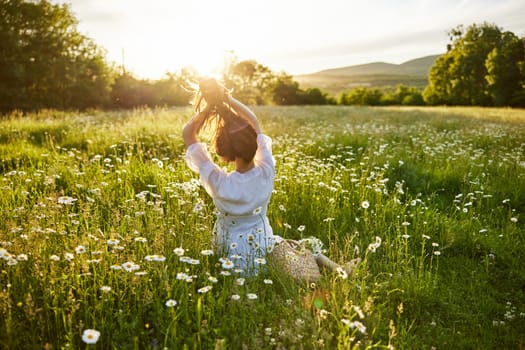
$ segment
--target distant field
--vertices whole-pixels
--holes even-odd
[[[337,349],[433,349],[525,349],[525,110],[470,108],[384,108],[331,106],[327,107],[255,107],[266,134],[272,137],[277,164],[275,189],[268,212],[276,234],[291,238],[315,236],[323,241],[326,254],[341,263],[358,256],[364,260],[354,275],[346,279],[327,273],[316,286],[297,285],[273,269],[255,278],[246,278],[223,265],[209,243],[214,219],[213,205],[184,161],[181,128],[192,112],[186,108],[111,112],[72,113],[48,111],[27,116],[12,116],[0,122],[0,314],[0,345],[6,349]],[[86,346],[81,338],[88,328],[101,332],[95,345]]]

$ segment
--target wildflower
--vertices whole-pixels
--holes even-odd
[[[245,279],[243,278],[237,278],[235,282],[235,284],[239,286],[243,286],[245,282]]]
[[[375,241],[374,243],[369,244],[368,249],[369,251],[374,253],[375,252],[377,248],[379,248],[382,242],[381,238],[378,236],[376,236]]]
[[[222,264],[222,268],[225,269],[232,269],[234,266],[233,262],[230,260],[226,259]]]
[[[401,225],[404,226],[410,226],[411,225],[410,222],[406,221],[404,221],[404,223],[403,221]]]
[[[145,258],[145,260],[150,262],[153,261],[157,262],[161,262],[165,261],[165,257],[164,256],[155,254],[156,255],[147,255]]]
[[[72,197],[66,196],[62,196],[57,199],[58,204],[61,204],[70,205],[75,204],[73,203],[77,201],[77,199]]]
[[[74,259],[74,254],[67,252],[68,253],[64,253],[64,258],[69,262],[73,261]]]
[[[107,244],[111,246],[117,245],[121,242],[117,239],[108,239],[107,242]]]
[[[347,273],[343,268],[339,266],[339,267],[336,268],[336,271],[339,277],[343,278],[341,279],[346,279],[348,278],[348,274]]]
[[[240,295],[236,294],[233,294],[231,297],[232,300],[236,301],[240,300]]]
[[[368,209],[370,205],[369,201],[366,200],[361,203],[361,207],[364,209]]]
[[[363,319],[365,316],[363,312],[359,306],[355,305],[351,306],[358,315],[360,319]]]
[[[426,235],[422,234],[424,235],[422,235],[423,239],[430,239],[430,236]]]
[[[50,260],[55,261],[60,261],[60,257],[58,255],[54,255],[54,254],[50,256]]]
[[[434,247],[439,247],[439,243],[433,242],[432,245]]]
[[[193,212],[196,213],[200,212],[202,211],[204,207],[204,203],[200,201],[196,203],[193,208]]]
[[[270,327],[266,327],[268,328],[265,328],[265,333],[268,337],[269,336],[272,334],[272,329]]]
[[[516,223],[518,220],[518,218],[516,217],[511,217],[510,221],[514,223]]]
[[[262,265],[266,264],[266,259],[262,258],[256,258],[255,261],[257,264]]]
[[[262,208],[260,207],[258,207],[254,209],[252,213],[254,214],[252,215],[257,215],[261,214],[262,210]]]
[[[165,302],[165,306],[168,307],[170,307],[171,308],[176,306],[177,305],[177,301],[173,299],[169,299]]]
[[[137,237],[133,240],[136,242],[141,243],[146,243],[147,241],[147,239],[143,237]]]
[[[441,252],[439,251],[434,251],[434,253],[433,254],[437,256],[441,255]]]
[[[106,293],[110,291],[111,291],[111,287],[109,286],[103,285],[105,286],[100,287],[100,291],[104,293]]]
[[[206,287],[201,287],[203,288],[198,289],[198,293],[200,294],[204,294],[212,290],[212,286],[204,286]]]
[[[125,271],[130,272],[140,269],[140,266],[131,261],[129,261],[122,264],[122,267]]]
[[[254,300],[258,298],[259,297],[255,294],[253,293],[249,293],[248,292],[247,297],[249,300]]]
[[[359,332],[363,333],[364,335],[366,332],[366,327],[359,321],[352,321],[343,318],[341,321],[344,324],[348,326],[352,329],[353,329],[357,328]]]
[[[273,284],[273,281],[270,279],[264,279],[263,283],[269,285]]]
[[[111,270],[115,270],[115,271],[123,269],[122,268],[122,266],[118,265],[111,265],[110,268]]]
[[[176,278],[178,280],[185,280],[189,277],[186,273],[182,272],[178,272],[180,273],[177,273]]]
[[[26,254],[20,254],[15,258],[19,261],[27,261],[28,259],[28,255]]]
[[[86,247],[82,245],[80,245],[75,248],[76,255],[77,254],[83,254],[87,252]]]
[[[208,279],[209,282],[214,283],[218,283],[218,279],[217,278],[213,276],[209,276]]]
[[[185,251],[182,247],[178,247],[173,250],[174,254],[178,256],[183,256],[185,252]]]
[[[220,272],[220,275],[225,276],[231,276],[231,272],[229,271],[224,271],[224,270]]]
[[[401,237],[405,239],[411,238],[410,237],[410,235],[406,234],[403,234]]]
[[[201,255],[206,256],[210,256],[214,254],[213,250],[206,249],[208,250],[203,250],[201,251]]]
[[[137,276],[143,276],[147,275],[147,272],[145,271],[138,271],[137,273],[136,271],[134,275]]]
[[[96,330],[92,329],[85,329],[82,336],[82,340],[87,344],[95,344],[98,340],[100,336],[100,332]]]
[[[303,232],[305,229],[305,225],[301,225],[296,229],[300,232]]]

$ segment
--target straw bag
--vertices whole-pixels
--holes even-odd
[[[296,241],[292,240],[284,240],[277,244],[276,243],[274,250],[271,252],[270,257],[271,262],[274,266],[293,278],[297,282],[317,282],[320,278],[320,271],[315,258],[312,252]]]

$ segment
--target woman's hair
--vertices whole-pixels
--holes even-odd
[[[200,112],[203,99],[206,104],[205,110],[209,112],[205,123],[213,132],[213,141],[217,154],[228,161],[235,161],[236,158],[240,158],[249,163],[254,158],[257,148],[256,133],[252,126],[245,120],[236,114],[228,102],[228,98],[229,91],[226,89],[214,79],[203,79],[199,84],[199,88],[194,99],[194,104],[195,110]]]

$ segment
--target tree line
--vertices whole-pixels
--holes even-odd
[[[111,108],[134,108],[140,106],[166,106],[187,105],[193,95],[188,82],[199,80],[199,74],[188,67],[176,72],[169,72],[160,80],[138,79],[124,69],[106,61],[105,52],[91,39],[78,32],[77,27],[78,22],[68,4],[54,4],[47,0],[0,0],[0,113],[15,110]],[[291,76],[283,72],[278,73],[253,60],[238,61],[234,57],[225,67],[222,78],[226,86],[232,89],[239,98],[250,104],[298,105],[302,104],[383,105],[446,105],[525,106],[525,39],[488,23],[466,27],[458,26],[449,32],[450,42],[445,53],[438,58],[428,74],[429,85],[422,91],[414,87],[400,85],[391,90],[358,87],[333,97],[317,88],[302,89]]]

